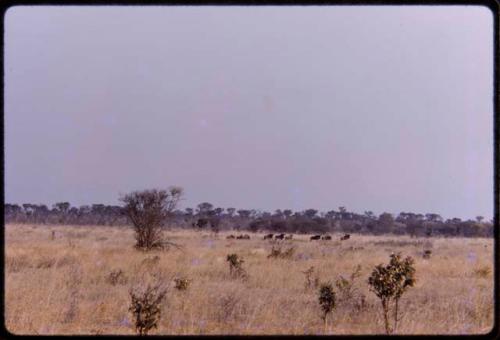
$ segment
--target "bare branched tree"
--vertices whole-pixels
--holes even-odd
[[[159,190],[155,189],[140,191],[135,191],[120,198],[124,205],[124,212],[132,222],[136,235],[136,248],[144,250],[148,250],[156,248],[163,248],[166,244],[162,237],[162,226],[175,208],[182,197],[184,191],[179,187],[171,187],[167,190]]]

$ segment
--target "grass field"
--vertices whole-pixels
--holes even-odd
[[[5,231],[5,298],[6,328],[14,334],[134,334],[131,315],[129,289],[158,274],[167,283],[177,276],[193,280],[186,291],[176,290],[171,283],[164,303],[159,327],[152,334],[384,334],[384,329],[380,301],[369,289],[367,280],[375,265],[388,262],[391,251],[414,257],[417,283],[401,299],[402,318],[397,334],[470,334],[487,333],[493,325],[493,239],[437,238],[422,239],[403,236],[374,236],[352,235],[350,240],[339,242],[340,235],[333,235],[333,241],[309,241],[309,235],[294,235],[294,240],[282,242],[285,248],[296,246],[295,253],[288,259],[267,258],[272,248],[272,241],[262,239],[264,234],[251,234],[251,240],[226,240],[227,233],[221,233],[217,239],[204,232],[178,230],[166,233],[171,241],[183,246],[183,250],[174,249],[145,253],[134,250],[134,232],[128,227],[97,227],[7,225]],[[320,281],[334,281],[341,275],[347,277],[361,264],[361,276],[353,283],[358,291],[357,297],[339,302],[325,331],[318,302],[318,289],[305,287],[305,271],[313,265]],[[249,273],[247,281],[230,277],[226,255],[235,253],[244,258],[243,268]],[[123,273],[115,283],[109,280],[110,273],[121,269]],[[425,260],[421,255],[426,248],[432,250],[431,258]],[[155,256],[159,256],[159,261],[147,261]]]

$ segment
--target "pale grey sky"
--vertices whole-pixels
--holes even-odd
[[[477,215],[493,217],[493,14],[485,7],[470,6],[296,7],[45,7],[11,7],[5,17],[5,202],[51,204],[63,200],[76,205],[97,203],[118,204],[119,194],[132,190],[180,185],[187,193],[181,209],[207,200],[217,206],[269,210],[315,208],[325,212],[342,205],[353,211],[438,213],[445,217],[473,218]]]

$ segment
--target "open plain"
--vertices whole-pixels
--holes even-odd
[[[309,241],[310,235],[294,235],[293,240],[263,240],[264,233],[249,233],[251,240],[225,239],[232,232],[221,232],[217,235],[191,230],[172,230],[164,232],[168,239],[182,247],[159,251],[144,252],[134,249],[134,234],[131,227],[24,225],[7,224],[5,230],[5,313],[7,330],[16,334],[134,334],[133,320],[129,311],[131,287],[143,284],[152,279],[162,280],[169,286],[158,327],[151,334],[350,334],[384,334],[380,300],[369,289],[367,280],[375,265],[388,262],[391,252],[401,252],[402,256],[411,256],[415,259],[416,283],[402,298],[400,307],[403,316],[396,334],[476,334],[489,332],[493,324],[493,240],[486,238],[411,238],[407,236],[368,236],[352,234],[350,240],[340,241],[341,234],[332,234],[332,241]],[[337,302],[328,326],[324,328],[318,303],[318,290],[313,282],[336,282],[340,276],[348,278],[361,265],[359,277],[353,280],[353,295]],[[248,275],[246,280],[230,276],[227,255],[234,253],[245,260],[242,266]],[[280,245],[285,250],[294,247],[287,258],[268,258],[272,248]],[[175,289],[174,278],[185,278],[190,282],[186,290]],[[312,267],[311,284],[307,286],[305,272]],[[424,250],[431,250],[430,257],[424,258]]]

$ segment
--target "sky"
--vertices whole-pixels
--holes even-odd
[[[280,209],[329,211],[345,205],[348,211],[437,213],[446,218],[493,217],[493,20],[492,11],[482,6],[264,6],[151,7],[12,6],[5,15],[4,88],[5,202],[45,204],[67,201],[76,206],[96,203],[119,204],[119,196],[134,190],[180,186],[186,191],[180,210],[207,201],[215,206],[272,211]]]

